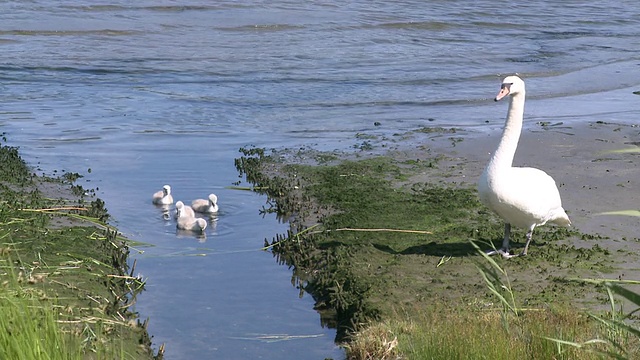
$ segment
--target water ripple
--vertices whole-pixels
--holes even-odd
[[[108,29],[92,29],[88,30],[0,30],[0,36],[6,35],[23,36],[69,36],[73,37],[77,36],[92,35],[117,36],[132,36],[142,34],[140,31]]]

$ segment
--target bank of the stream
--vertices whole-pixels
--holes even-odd
[[[600,244],[608,239],[600,235],[582,233],[574,228],[542,227],[536,230],[530,256],[507,260],[495,259],[504,274],[496,277],[498,289],[520,309],[510,329],[506,325],[503,304],[483,279],[479,268],[491,269],[472,243],[486,249],[501,244],[504,226],[501,220],[480,204],[473,184],[442,179],[452,175],[452,159],[440,153],[414,158],[403,156],[320,153],[309,150],[267,152],[262,148],[241,149],[243,156],[236,160],[237,167],[256,188],[274,200],[274,211],[291,220],[291,232],[264,243],[282,263],[291,267],[300,287],[313,295],[324,322],[338,329],[337,341],[345,342],[350,358],[458,358],[557,358],[592,359],[600,356],[568,346],[561,346],[545,337],[559,338],[577,342],[606,337],[607,330],[588,320],[586,310],[604,313],[610,299],[603,287],[574,280],[607,278],[614,279],[620,275],[620,259],[637,262],[637,254],[625,249],[611,250]],[[374,345],[381,351],[363,351],[356,343],[372,332]],[[637,340],[624,338],[625,350],[637,355]],[[523,230],[518,230],[512,237],[524,240]]]
[[[91,196],[91,192],[72,184],[79,175],[68,173],[59,178],[37,176],[19,155],[18,149],[0,144],[0,265],[2,269],[0,294],[3,319],[0,323],[0,359],[144,359],[161,358],[163,354],[154,354],[150,347],[151,342],[145,326],[131,310],[137,295],[144,289],[144,281],[134,275],[135,269],[128,265],[129,248],[125,239],[118,236],[117,231],[105,224],[108,215],[102,201]]]

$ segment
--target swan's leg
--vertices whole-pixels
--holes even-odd
[[[503,243],[501,249],[497,251],[500,254],[505,258],[510,258],[518,256],[519,255],[514,255],[510,254],[509,249],[510,234],[511,226],[509,223],[505,223],[505,229]]]
[[[524,250],[521,254],[521,256],[527,255],[528,248],[530,243],[532,239],[532,234],[535,227],[535,225],[533,225],[529,230],[526,235],[526,239],[527,239]]]
[[[501,250],[508,254],[509,250],[509,246],[510,234],[511,226],[509,223],[505,223],[504,237],[502,246]]]
[[[486,253],[489,255],[494,255],[499,254],[506,258],[509,258],[515,256],[509,254],[509,246],[510,232],[511,226],[509,223],[505,223],[504,237],[502,247],[498,250],[491,250]]]

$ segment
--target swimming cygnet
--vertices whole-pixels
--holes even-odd
[[[216,194],[211,194],[208,196],[208,200],[202,199],[197,199],[193,201],[191,206],[195,212],[204,213],[217,213],[219,209],[217,202],[218,200]]]
[[[181,217],[177,219],[177,228],[181,230],[195,231],[200,232],[204,232],[207,226],[207,221],[201,218],[185,217]]]
[[[162,190],[157,192],[153,194],[152,201],[154,204],[161,205],[168,205],[173,204],[173,198],[171,194],[171,187],[168,185],[164,185]]]
[[[176,218],[193,218],[195,217],[195,213],[193,209],[189,206],[185,205],[182,201],[177,201],[175,205],[176,207]]]

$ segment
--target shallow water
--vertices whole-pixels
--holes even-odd
[[[47,2],[35,1],[0,1],[0,132],[6,132],[11,145],[21,146],[23,157],[46,173],[62,170],[83,173],[82,186],[97,187],[119,229],[136,240],[154,245],[135,255],[138,271],[148,278],[147,287],[135,309],[148,318],[155,345],[167,342],[167,358],[342,358],[342,354],[333,343],[334,330],[322,328],[311,298],[291,285],[291,270],[278,265],[269,253],[259,251],[264,239],[286,230],[286,224],[258,213],[266,199],[253,194],[225,188],[239,179],[232,162],[241,146],[349,149],[361,142],[356,133],[384,137],[425,126],[461,127],[476,131],[499,129],[507,106],[493,103],[502,75],[518,72],[527,80],[527,126],[543,121],[572,123],[590,121],[635,122],[640,109],[640,97],[631,93],[640,88],[640,6],[634,2],[532,1],[513,7],[493,1],[460,1],[328,2],[258,1],[179,4],[173,1],[107,2],[99,5],[80,1]],[[214,225],[207,228],[205,240],[176,234],[173,223],[163,221],[161,212],[150,203],[150,195],[166,183],[172,184],[176,199],[187,200],[217,192],[222,210]],[[267,341],[259,335],[298,335]]]

